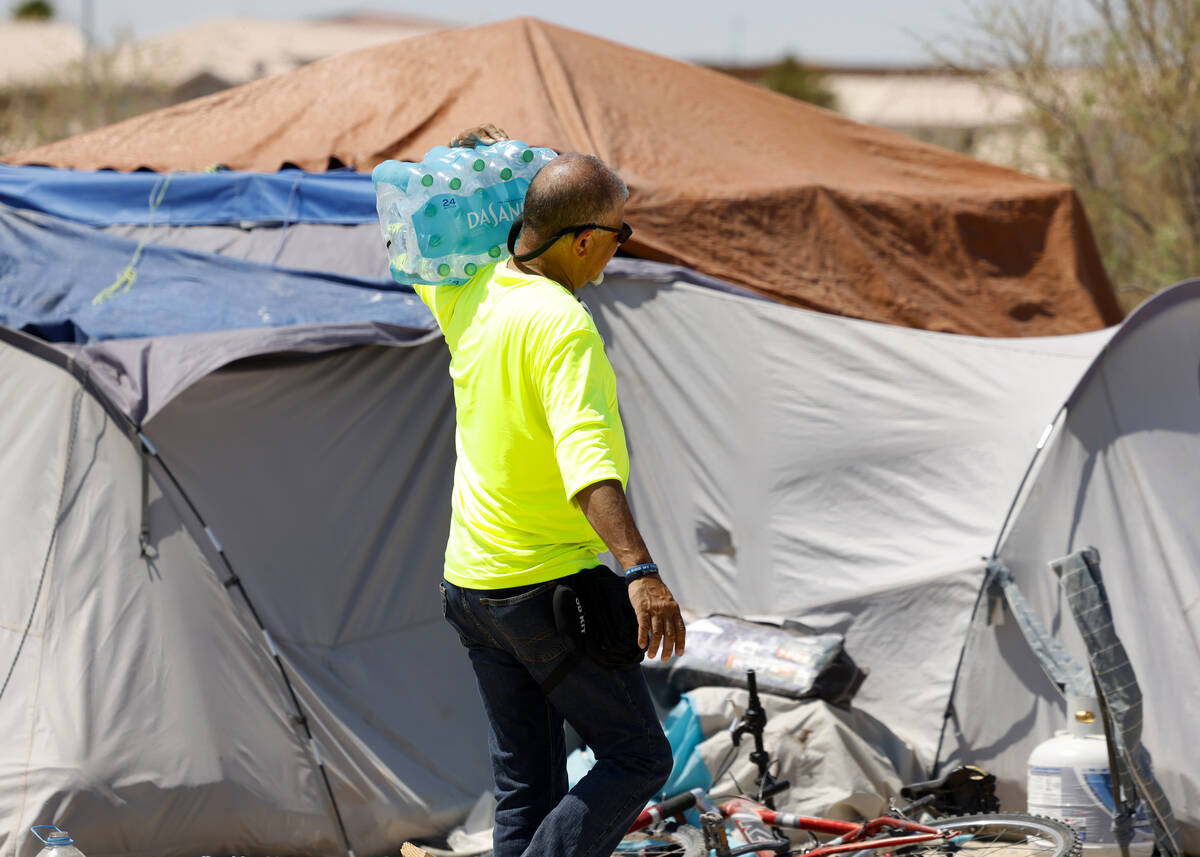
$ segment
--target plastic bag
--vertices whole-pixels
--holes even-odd
[[[642,664],[649,678],[656,675],[679,693],[703,686],[746,687],[746,670],[755,669],[758,687],[761,691],[795,699],[818,698],[847,707],[866,675],[843,649],[844,638],[839,634],[817,634],[797,627],[765,625],[730,616],[711,615],[688,624],[686,652],[664,663],[650,660]]]

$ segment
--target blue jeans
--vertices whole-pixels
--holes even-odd
[[[442,582],[443,613],[468,651],[489,723],[489,741],[497,804],[493,837],[495,857],[608,857],[647,801],[662,788],[672,769],[672,753],[661,728],[640,666],[610,669],[581,657],[548,696],[540,689],[542,683],[567,654],[567,642],[555,629],[551,600],[556,586],[569,578],[499,590],[469,590]],[[564,718],[595,753],[596,765],[571,791],[567,789]]]

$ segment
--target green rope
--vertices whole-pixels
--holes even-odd
[[[154,224],[155,213],[161,204],[174,174],[173,172],[166,175],[157,192],[151,191],[150,205],[148,223],[128,265],[120,272],[114,282],[94,296],[92,300],[92,305],[99,305],[107,302],[117,295],[127,291],[132,287],[137,278],[137,267],[143,250],[149,239],[150,231]]]

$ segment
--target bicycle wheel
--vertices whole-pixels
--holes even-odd
[[[1066,824],[1049,818],[1013,813],[998,813],[944,818],[930,822],[928,826],[954,832],[950,840],[925,842],[893,850],[893,854],[905,857],[946,857],[951,854],[960,857],[1080,857],[1082,845],[1077,832]]]
[[[703,834],[699,829],[690,825],[682,825],[670,832],[650,829],[629,833],[622,839],[614,853],[614,857],[704,857],[708,852],[704,847]]]

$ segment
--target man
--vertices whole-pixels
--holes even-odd
[[[494,834],[495,857],[607,857],[644,804],[663,786],[673,763],[639,665],[608,669],[587,658],[570,659],[567,640],[555,629],[552,604],[555,587],[596,564],[596,555],[607,548],[627,573],[627,594],[638,621],[638,642],[652,657],[684,652],[685,630],[679,607],[658,574],[623,494],[629,465],[613,374],[595,325],[574,292],[596,279],[631,230],[622,220],[628,192],[622,180],[598,158],[568,153],[547,164],[533,180],[526,195],[523,224],[512,259],[484,268],[463,286],[417,287],[417,293],[431,309],[449,344],[457,414],[455,479],[442,594],[443,612],[468,651],[487,715],[497,803]],[[563,728],[565,718],[597,756],[594,768],[568,793]],[[474,145],[508,138],[492,125],[462,133],[451,145]],[[406,842],[405,854],[420,853]]]

